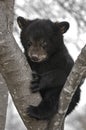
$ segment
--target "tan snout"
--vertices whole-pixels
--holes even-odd
[[[33,62],[40,62],[46,60],[47,56],[47,54],[45,50],[41,47],[40,48],[36,47],[32,47],[34,46],[30,47],[28,51],[28,55]]]

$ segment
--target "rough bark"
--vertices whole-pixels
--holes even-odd
[[[0,75],[0,130],[4,130],[5,129],[6,117],[7,106],[8,100],[8,93],[6,84],[1,74]]]
[[[0,1],[0,70],[7,84],[9,90],[13,99],[15,105],[20,115],[23,120],[24,123],[29,130],[31,129],[35,130],[37,129],[44,130],[47,124],[47,122],[45,121],[38,121],[34,119],[28,117],[26,113],[26,109],[29,104],[35,104],[39,102],[40,100],[39,95],[31,94],[29,90],[30,83],[31,77],[31,71],[29,66],[25,58],[25,57],[19,48],[15,41],[11,32],[12,25],[13,21],[11,21],[13,18],[11,12],[12,14],[13,5],[13,1],[7,0],[5,1]],[[9,10],[10,8],[11,10],[10,12]],[[9,18],[11,17],[12,19]],[[9,11],[9,13],[7,12]]]
[[[67,111],[67,109],[74,93],[81,81],[82,79],[83,81],[85,77],[86,79],[86,45],[85,45],[77,59],[71,72],[70,75],[69,75],[67,80],[62,91],[60,96],[59,107],[58,113],[57,113],[49,124],[49,130],[64,130],[64,123],[65,115]]]

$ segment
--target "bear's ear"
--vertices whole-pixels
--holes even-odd
[[[63,35],[69,28],[69,23],[67,22],[59,22],[61,23],[56,22],[55,23],[60,29]]]
[[[22,29],[28,26],[31,21],[28,20],[20,16],[17,18],[17,22],[20,28],[21,29]]]

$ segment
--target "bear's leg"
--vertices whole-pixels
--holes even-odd
[[[53,106],[52,102],[51,104],[50,101],[46,101],[45,100],[41,101],[41,102],[37,107],[35,106],[29,106],[28,111],[27,112],[29,116],[40,120],[45,120],[49,119],[54,115],[56,111],[56,107],[51,107]],[[52,106],[50,105],[52,104]]]
[[[80,98],[80,88],[78,87],[72,99],[72,101],[71,101],[67,112],[66,115],[70,114],[77,104],[79,102]]]
[[[28,115],[31,117],[41,120],[47,120],[51,118],[57,111],[58,107],[58,101],[56,91],[52,91],[54,90],[47,92],[46,92],[44,100],[42,100],[38,106],[29,106],[27,110]]]

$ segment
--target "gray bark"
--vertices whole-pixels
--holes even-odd
[[[62,91],[60,96],[59,107],[58,113],[56,114],[52,120],[49,125],[49,130],[64,130],[64,123],[65,115],[67,111],[69,104],[75,92],[75,91],[82,80],[83,81],[86,77],[86,45],[85,45],[77,59],[71,72],[70,75],[69,75],[67,80]]]
[[[8,91],[7,86],[1,74],[0,75],[0,130],[4,130],[5,129],[6,117],[7,108],[8,98]],[[8,20],[6,21],[10,24],[7,24],[10,25],[12,20],[13,23],[13,20],[12,13],[9,13],[9,11],[11,11],[9,7],[11,6],[9,6],[10,4],[10,0],[9,0],[9,4],[8,5],[7,3],[8,7],[6,10],[9,8],[9,9],[10,10],[5,12],[9,14],[7,15],[11,14],[9,21]],[[10,31],[11,30],[12,31],[12,26],[9,26],[8,27]],[[1,28],[1,24],[0,26],[0,29],[3,28],[3,25]],[[1,21],[3,21],[3,19],[1,16]],[[0,15],[2,13],[0,9]],[[1,29],[0,32],[1,34]],[[11,22],[10,20],[11,18]],[[10,29],[9,27],[10,27],[11,27]],[[6,0],[6,2],[7,2],[7,1]]]
[[[8,100],[8,93],[6,84],[1,74],[0,75],[0,130],[4,130],[5,129],[6,117],[7,106]]]
[[[11,21],[13,18],[11,13],[13,12],[13,1],[7,0],[5,1],[0,1],[0,70],[7,84],[9,90],[13,99],[15,105],[20,115],[23,120],[24,123],[29,130],[31,129],[35,130],[37,129],[44,130],[47,124],[47,122],[45,121],[38,121],[34,119],[28,117],[26,113],[26,109],[29,104],[33,104],[33,103],[37,104],[40,100],[40,98],[38,94],[34,95],[30,93],[29,89],[31,77],[31,71],[29,66],[25,58],[25,57],[19,48],[14,39],[11,31],[12,25],[13,22]],[[8,10],[10,9],[11,11]],[[10,18],[11,16],[11,20]]]

